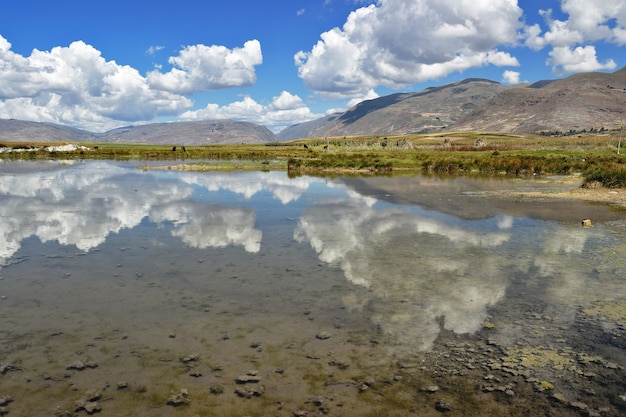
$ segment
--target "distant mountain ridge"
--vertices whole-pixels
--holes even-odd
[[[277,134],[278,140],[289,140],[304,137],[371,135],[390,135],[455,131],[486,131],[520,133],[565,132],[614,127],[626,123],[626,67],[612,73],[594,72],[577,74],[561,79],[540,81],[530,84],[506,87],[494,81],[472,78],[438,87],[431,87],[417,93],[401,93],[362,102],[347,111],[320,124],[323,119],[292,126]]]
[[[15,142],[102,142],[135,143],[175,144],[189,145],[251,143],[263,143],[276,141],[275,135],[265,127],[251,123],[228,120],[207,120],[183,122],[159,123],[118,128],[105,133],[95,133],[55,124],[24,121],[12,119],[0,119],[0,141]]]
[[[476,130],[526,133],[579,131],[603,128],[612,128],[626,123],[626,67],[612,73],[580,73],[558,80],[537,82],[525,88],[509,88],[485,102],[471,114],[451,127],[456,131]]]
[[[361,102],[342,114],[320,125],[318,120],[289,127],[277,134],[278,140],[289,140],[304,137],[382,135],[438,132],[460,120],[482,104],[507,88],[497,82],[485,79],[472,78],[438,87],[430,87],[420,92],[408,93],[399,93]],[[307,132],[307,136],[301,136],[303,131]]]
[[[339,136],[380,135],[466,131],[487,131],[521,133],[566,132],[615,127],[626,122],[626,67],[612,73],[594,72],[577,74],[561,79],[540,81],[530,84],[506,87],[497,82],[485,79],[472,78],[411,93],[398,93],[361,102],[346,111],[289,127],[276,134],[265,127],[251,123],[228,120],[208,120],[184,122],[158,123],[120,128],[101,134],[54,124],[0,119],[0,141],[41,142],[88,142],[153,143],[198,145],[205,144],[262,143],[312,137]]]

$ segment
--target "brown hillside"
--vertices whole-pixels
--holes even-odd
[[[626,122],[626,67],[613,73],[581,73],[560,80],[538,83],[522,88],[510,88],[495,96],[478,107],[474,112],[450,128],[456,131],[496,131],[526,133],[541,132],[563,132],[615,127]]]
[[[322,137],[326,135],[341,136],[400,134],[438,132],[469,114],[478,106],[507,88],[498,83],[484,79],[467,79],[462,81],[438,87],[429,88],[417,93],[406,93],[396,94],[362,102],[355,106],[327,125],[315,130],[313,136]]]

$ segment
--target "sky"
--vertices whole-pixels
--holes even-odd
[[[612,72],[626,66],[626,1],[622,0],[197,0],[19,0],[0,0],[0,118],[56,123],[100,133],[118,127],[150,123],[210,119],[230,119],[261,124],[276,133],[289,126],[350,108],[358,102],[394,93],[417,91],[473,77],[492,79],[506,85],[565,77],[580,72],[599,71]]]

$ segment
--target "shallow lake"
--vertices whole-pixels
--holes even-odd
[[[23,416],[66,416],[96,414],[107,416],[410,416],[530,416],[625,415],[626,399],[626,212],[602,205],[573,201],[510,198],[503,191],[548,187],[536,180],[440,179],[415,176],[343,178],[289,177],[283,172],[195,172],[143,169],[137,164],[114,162],[56,162],[3,162],[0,169],[0,414]],[[594,227],[581,227],[583,218],[591,218]]]

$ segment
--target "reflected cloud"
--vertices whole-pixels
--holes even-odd
[[[299,200],[302,195],[316,186],[334,189],[355,199],[364,202],[370,207],[378,200],[374,198],[362,195],[352,190],[343,184],[330,182],[322,178],[310,177],[299,177],[290,179],[282,172],[272,172],[261,173],[257,172],[243,173],[215,174],[211,175],[185,172],[181,174],[181,179],[186,183],[204,188],[209,191],[214,191],[226,190],[241,195],[248,200],[261,192],[268,192],[284,205]]]
[[[460,334],[477,332],[488,319],[498,322],[488,335],[502,343],[513,343],[521,336],[519,315],[538,305],[560,325],[571,324],[581,307],[590,306],[600,300],[615,300],[624,294],[623,263],[601,263],[598,259],[626,259],[626,248],[622,238],[626,230],[612,235],[598,222],[595,229],[582,228],[579,223],[533,221],[504,210],[494,215],[465,219],[436,210],[429,211],[416,204],[397,205],[360,194],[339,181],[307,177],[290,179],[282,172],[258,173],[200,173],[169,171],[146,171],[105,161],[70,164],[38,164],[10,171],[18,165],[3,164],[0,173],[0,267],[7,264],[28,237],[74,246],[83,251],[89,251],[103,244],[110,235],[135,227],[146,220],[166,227],[172,236],[190,247],[199,249],[235,246],[251,253],[260,253],[264,233],[257,227],[255,204],[260,201],[266,209],[289,205],[289,216],[297,217],[303,209],[293,234],[295,241],[312,246],[320,260],[340,268],[347,281],[365,290],[344,295],[345,306],[366,316],[398,341],[394,349],[428,350],[444,329]],[[276,227],[293,227],[291,220]],[[260,219],[262,224],[268,224],[275,219]]]
[[[254,228],[256,217],[254,210],[250,208],[243,208],[201,204],[190,202],[184,202],[155,207],[150,214],[150,219],[156,222],[172,221],[173,218],[177,220],[171,235],[178,237],[190,247],[203,249],[209,247],[225,247],[229,245],[242,246],[247,252],[256,253],[261,249],[262,231]]]
[[[305,212],[294,235],[298,241],[309,244],[317,253],[320,260],[338,266],[351,283],[365,287],[369,290],[348,295],[343,300],[349,308],[362,311],[387,332],[394,335],[400,348],[428,350],[443,328],[459,333],[474,333],[494,314],[498,323],[496,329],[490,330],[490,336],[506,346],[524,338],[517,319],[531,308],[545,311],[557,325],[572,326],[581,310],[606,300],[617,300],[624,295],[623,268],[611,262],[599,265],[598,260],[616,258],[622,253],[626,259],[626,246],[621,239],[604,230],[601,222],[593,229],[580,227],[580,222],[557,216],[561,221],[537,221],[518,215],[518,206],[512,209],[500,208],[489,215],[482,208],[491,207],[491,200],[480,199],[472,205],[482,216],[467,216],[460,208],[458,216],[439,210],[425,211],[420,203],[377,211],[362,198],[356,201],[341,199],[316,203]],[[369,179],[362,184],[357,180],[352,181],[353,188],[381,194],[380,188],[370,186],[374,179]],[[442,184],[443,190],[436,193],[438,201],[457,201],[458,192],[445,193],[446,184]],[[388,179],[379,179],[389,186],[383,190],[412,185],[417,181],[405,180],[396,184]],[[592,218],[605,213],[605,209],[593,207]],[[557,205],[549,209],[562,214],[562,208]],[[414,196],[423,195],[414,190]],[[620,227],[613,223],[610,228]]]
[[[212,192],[228,191],[240,195],[249,200],[261,192],[267,192],[284,205],[299,200],[305,192],[316,186],[326,186],[326,179],[306,177],[290,179],[283,172],[219,173],[206,173],[154,171],[142,172],[137,169],[107,162],[87,162],[89,163],[5,164],[0,179],[0,232],[3,238],[0,244],[0,265],[16,253],[24,239],[36,235],[42,242],[55,241],[63,245],[75,245],[79,250],[89,251],[105,242],[109,235],[138,226],[145,217],[155,222],[172,222],[172,234],[191,247],[202,248],[232,245],[242,246],[248,252],[255,253],[260,250],[262,232],[254,227],[256,216],[253,208],[238,208],[206,203],[192,203],[189,199],[198,188]],[[353,198],[370,206],[375,203],[375,199],[358,195],[344,185],[335,185],[338,193],[353,194]]]
[[[487,315],[487,308],[503,298],[508,282],[499,269],[502,259],[490,250],[507,242],[511,235],[504,233],[477,233],[433,219],[397,209],[377,211],[360,201],[339,199],[315,204],[306,210],[294,234],[296,241],[310,243],[322,261],[338,265],[351,283],[369,288],[367,299],[356,299],[352,294],[344,300],[347,306],[356,309],[367,308],[375,322],[387,332],[393,334],[402,345],[423,350],[429,349],[443,327],[458,333],[471,333],[479,330]]]
[[[505,216],[501,216],[497,224],[498,228],[503,230],[510,229],[512,228],[514,223],[514,219],[512,216],[506,215]]]
[[[261,231],[254,229],[255,218],[254,209],[211,206],[207,212],[207,204],[191,204],[186,200],[193,194],[193,187],[177,178],[152,175],[133,168],[102,162],[68,165],[47,165],[45,169],[32,172],[10,172],[10,165],[3,165],[3,172],[0,176],[0,266],[5,264],[21,247],[21,241],[34,235],[43,242],[56,241],[62,245],[73,245],[82,251],[89,251],[104,243],[109,235],[135,227],[148,217],[156,221],[177,223],[172,233],[188,245],[199,248],[220,247],[227,244],[243,246],[248,252],[256,252],[260,249]]]

